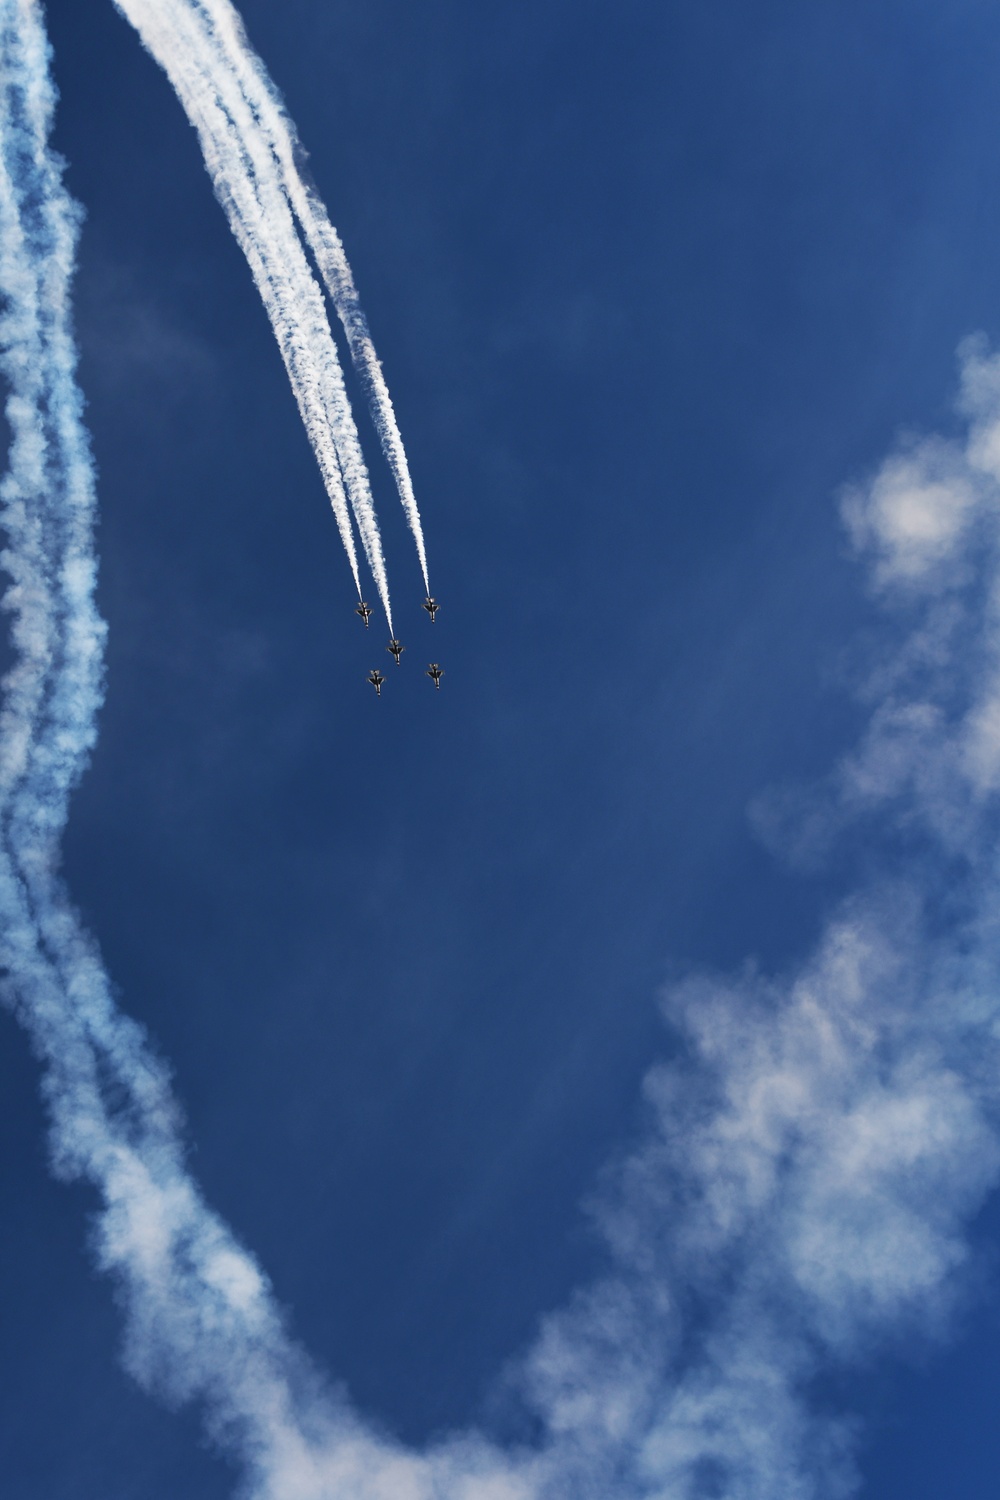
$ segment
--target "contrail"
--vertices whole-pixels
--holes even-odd
[[[0,363],[9,388],[10,468],[0,487],[14,664],[0,721],[0,958],[4,997],[26,1027],[43,1067],[55,1170],[98,1188],[98,1260],[118,1285],[126,1315],[126,1365],[147,1388],[198,1404],[208,1429],[258,1500],[730,1500],[841,1500],[855,1490],[852,1426],[810,1403],[815,1376],[865,1361],[903,1334],[944,1332],[968,1254],[967,1224],[1000,1175],[1000,875],[995,854],[1000,813],[1000,361],[975,342],[962,349],[964,440],[910,442],[844,500],[844,515],[881,601],[900,618],[864,688],[870,719],[860,742],[819,789],[772,797],[757,815],[773,840],[803,860],[855,826],[904,854],[833,912],[811,956],[786,976],[691,977],[663,1000],[681,1056],[646,1077],[647,1134],[610,1176],[595,1214],[607,1244],[607,1273],[552,1316],[506,1381],[536,1417],[537,1441],[508,1449],[473,1431],[414,1452],[368,1426],[290,1339],[261,1268],[206,1204],[188,1171],[170,1081],[141,1029],[116,1008],[96,946],[80,926],[57,872],[68,799],[93,747],[102,692],[104,625],[95,609],[94,484],[68,309],[78,218],[47,142],[54,102],[39,0],[0,1]],[[256,232],[267,192],[241,182],[235,209]],[[301,290],[293,278],[268,290],[284,309]]]
[[[69,323],[69,290],[78,214],[61,185],[61,166],[46,148],[54,97],[47,73],[47,49],[38,0],[0,0],[0,287],[6,306],[0,329],[0,363],[10,388],[6,411],[12,434],[9,469],[0,492],[8,544],[2,562],[13,582],[4,599],[19,660],[5,682],[0,769],[0,941],[7,999],[27,1028],[45,1068],[55,1166],[62,1175],[88,1177],[102,1193],[101,1260],[122,1279],[130,1311],[129,1362],[139,1375],[199,1395],[218,1383],[237,1325],[250,1347],[242,1394],[228,1382],[215,1416],[249,1426],[254,1399],[282,1412],[275,1370],[283,1359],[294,1364],[256,1268],[202,1204],[184,1169],[176,1116],[163,1071],[136,1026],[116,1011],[96,950],[78,925],[56,872],[69,795],[93,745],[101,688],[105,628],[94,607],[94,479],[75,375],[76,358]],[[183,1356],[186,1342],[197,1348],[194,1364]]]
[[[386,569],[367,471],[320,289],[309,267],[281,182],[278,166],[233,75],[221,65],[198,15],[182,0],[115,0],[116,6],[135,28],[147,49],[165,71],[198,137],[213,186],[250,268],[275,333],[303,421],[323,477],[360,595],[361,591],[345,495],[350,504],[390,628],[393,633]]]
[[[430,595],[425,541],[404,446],[389,392],[343,245],[313,184],[305,177],[302,167],[305,156],[294,125],[261,59],[250,47],[241,18],[229,0],[183,0],[204,28],[205,35],[216,51],[220,66],[228,69],[236,79],[279,167],[284,191],[304,233],[343,326],[353,362],[368,394],[371,413],[415,542],[425,586]]]

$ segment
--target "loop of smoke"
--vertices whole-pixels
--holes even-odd
[[[1000,1174],[997,813],[1000,750],[1000,362],[974,341],[961,351],[966,440],[910,442],[843,501],[846,523],[872,564],[873,587],[905,624],[869,684],[870,727],[823,788],[761,805],[769,835],[801,858],[858,819],[908,849],[904,867],[860,890],[833,915],[811,959],[787,977],[693,978],[670,991],[663,1008],[685,1050],[647,1077],[648,1136],[613,1175],[594,1213],[608,1243],[609,1272],[548,1320],[512,1378],[540,1422],[538,1443],[506,1449],[473,1432],[413,1453],[368,1426],[289,1339],[261,1268],[205,1203],[187,1169],[167,1077],[139,1028],[117,1010],[96,947],[81,929],[57,873],[68,798],[94,744],[105,630],[94,608],[94,478],[75,375],[69,295],[78,219],[47,141],[54,102],[39,0],[0,0],[0,358],[9,389],[10,466],[0,491],[16,667],[8,674],[0,734],[0,943],[5,998],[27,1028],[43,1067],[55,1170],[99,1189],[99,1260],[117,1284],[126,1316],[126,1364],[146,1387],[199,1403],[208,1429],[241,1471],[247,1492],[263,1500],[688,1500],[836,1500],[853,1490],[852,1426],[810,1406],[809,1383],[918,1331],[944,1332],[969,1251],[964,1227]],[[275,191],[255,158],[230,208],[241,229],[256,232]],[[301,374],[308,410],[330,414],[336,389],[289,330],[286,359]],[[225,151],[239,99],[196,101],[200,77],[187,81],[210,150]],[[278,282],[261,260],[256,267],[281,318],[300,315],[301,281]],[[186,7],[167,2],[154,9],[179,28]]]

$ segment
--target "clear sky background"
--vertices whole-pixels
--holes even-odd
[[[87,215],[78,280],[78,333],[102,498],[100,603],[112,630],[100,744],[69,823],[66,874],[130,1013],[143,1020],[174,1071],[199,1182],[267,1269],[295,1332],[371,1417],[410,1442],[496,1414],[496,1382],[548,1311],[603,1263],[580,1201],[640,1127],[640,1078],[672,1046],[655,1009],[662,984],[693,966],[786,968],[808,950],[849,872],[807,880],[780,869],[753,838],[745,808],[765,785],[822,772],[858,727],[844,660],[873,617],[835,513],[838,487],[874,468],[902,428],[950,429],[957,341],[976,328],[1000,338],[1000,18],[988,0],[508,1],[489,7],[434,0],[243,0],[249,36],[283,90],[352,263],[408,445],[441,613],[430,626],[409,538],[374,441],[368,442],[405,658],[396,672],[378,619],[364,634],[338,538],[265,316],[170,87],[107,0],[49,0],[60,108],[56,140]],[[215,1500],[232,1492],[232,1473],[203,1446],[191,1415],[162,1411],[118,1367],[119,1314],[85,1254],[90,1195],[49,1180],[35,1062],[13,1021],[1,1017],[0,1471],[8,1500]],[[905,1347],[835,1392],[865,1419],[864,1496],[895,1500],[988,1494],[1000,1461],[997,1209],[976,1226],[978,1292],[945,1351]],[[390,679],[379,702],[363,678],[376,661]],[[448,674],[437,694],[420,670],[433,656]]]

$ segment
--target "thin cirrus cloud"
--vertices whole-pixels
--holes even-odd
[[[977,341],[961,349],[964,440],[909,442],[843,502],[848,526],[893,623],[867,684],[868,726],[857,747],[796,807],[823,810],[828,834],[861,817],[869,835],[911,852],[841,904],[802,967],[787,975],[694,976],[670,989],[662,1005],[681,1050],[646,1076],[647,1136],[607,1178],[594,1212],[608,1247],[608,1273],[548,1318],[510,1378],[539,1423],[536,1442],[504,1447],[479,1432],[456,1434],[418,1453],[390,1440],[362,1417],[289,1338],[263,1271],[204,1200],[187,1170],[166,1074],[139,1028],[116,1008],[96,947],[79,926],[56,871],[68,796],[95,739],[105,629],[94,608],[94,484],[68,316],[77,216],[47,143],[54,100],[38,0],[0,0],[0,287],[5,299],[1,350],[13,444],[2,494],[12,634],[18,654],[0,722],[0,945],[7,1000],[28,1030],[43,1066],[55,1171],[94,1183],[101,1197],[96,1253],[121,1293],[128,1368],[147,1389],[198,1404],[208,1430],[260,1500],[667,1500],[832,1500],[853,1490],[852,1422],[811,1404],[809,1386],[820,1371],[846,1367],[914,1331],[943,1332],[969,1256],[966,1224],[998,1177],[998,887],[994,851],[1000,757],[1000,363]],[[296,305],[292,285],[282,290],[282,316]]]

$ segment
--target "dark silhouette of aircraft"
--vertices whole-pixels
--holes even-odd
[[[385,681],[385,677],[379,672],[378,668],[373,668],[366,680],[375,688],[377,696],[380,697],[381,692],[381,688]]]
[[[440,607],[433,597],[428,596],[422,606],[428,613],[433,624],[435,622],[436,612]]]
[[[362,600],[356,608],[354,612],[363,619],[366,629],[369,625],[369,619],[373,612],[372,607]]]
[[[387,649],[394,657],[397,665],[400,664],[401,655],[406,648],[394,637],[388,644]]]
[[[444,674],[438,663],[431,663],[426,673],[434,682],[435,688],[439,690],[441,683],[441,679]]]

